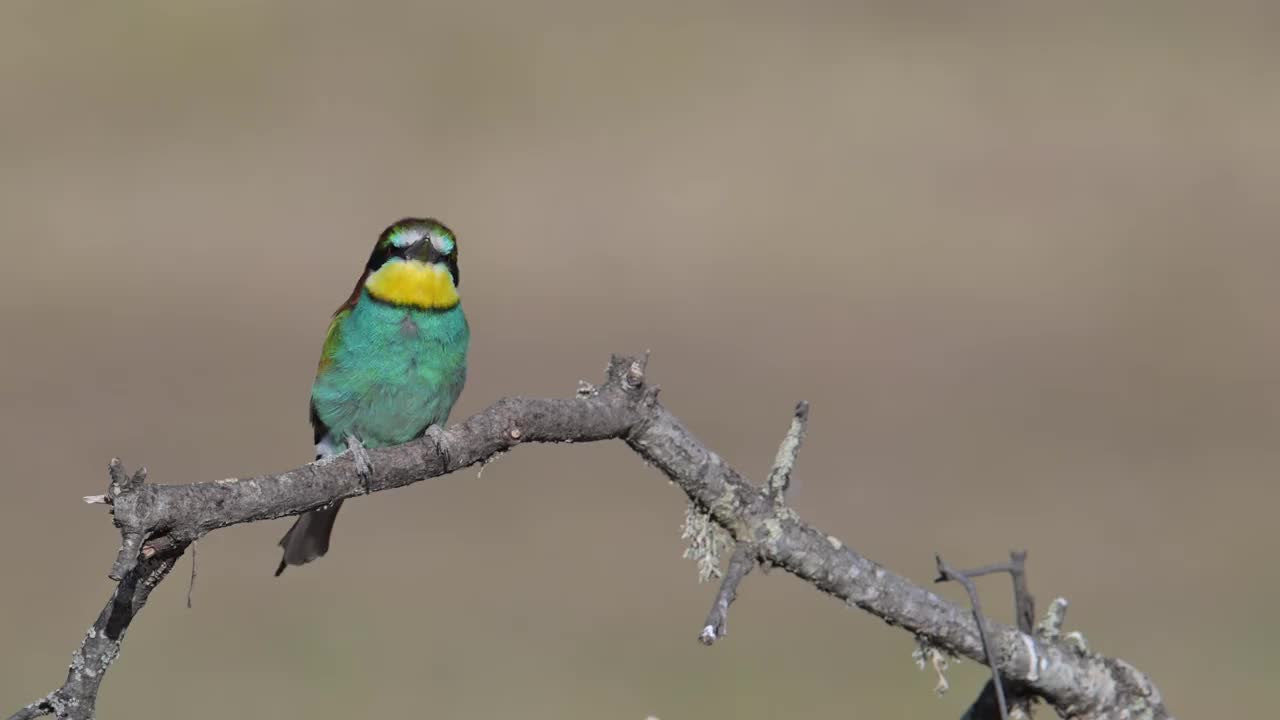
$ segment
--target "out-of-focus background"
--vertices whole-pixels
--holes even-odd
[[[917,582],[932,580],[935,550],[960,566],[983,563],[1025,546],[1037,598],[1069,597],[1069,627],[1153,675],[1178,715],[1210,717],[1273,706],[1280,593],[1272,530],[1280,457],[1280,241],[1280,59],[1274,33],[1280,14],[1266,3],[1137,3],[1094,10],[1077,3],[453,3],[121,2],[89,5],[20,0],[0,9],[0,454],[4,459],[0,530],[0,710],[10,711],[61,683],[70,653],[111,590],[105,576],[119,540],[105,513],[78,500],[103,489],[109,457],[149,466],[154,481],[180,483],[286,469],[311,459],[306,396],[329,313],[345,298],[377,232],[403,214],[436,214],[460,234],[464,303],[474,328],[470,382],[454,415],[462,418],[506,394],[563,395],[599,376],[609,353],[653,349],[652,373],[669,407],[742,471],[761,478],[798,398],[814,402],[793,503],[805,518]],[[714,591],[681,556],[682,496],[620,444],[522,448],[490,466],[348,504],[325,560],[272,578],[287,520],[222,530],[201,541],[193,610],[185,608],[187,560],[153,597],[106,682],[100,705],[104,717],[435,718],[953,718],[972,700],[985,674],[974,662],[952,669],[953,692],[939,699],[911,659],[912,638],[779,573],[751,576],[731,616],[729,639],[709,650],[694,639]],[[1009,616],[1006,581],[982,582],[991,613]]]

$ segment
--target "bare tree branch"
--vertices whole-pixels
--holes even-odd
[[[25,719],[48,714],[79,720],[91,719],[102,674],[118,654],[123,635],[151,592],[190,543],[214,529],[301,513],[341,499],[399,487],[479,463],[525,442],[575,442],[620,439],[679,486],[693,503],[741,543],[748,543],[759,561],[782,568],[828,594],[905,629],[939,650],[981,661],[990,656],[1002,677],[1022,684],[1072,720],[1097,720],[1141,717],[1159,720],[1170,718],[1159,692],[1147,677],[1127,663],[1088,652],[1081,644],[1046,639],[986,620],[993,652],[984,652],[973,614],[859,555],[841,541],[802,522],[793,510],[775,501],[767,489],[754,486],[689,432],[657,399],[657,388],[645,382],[646,357],[613,357],[603,386],[582,388],[575,397],[555,399],[506,398],[461,423],[403,445],[366,451],[372,468],[360,468],[350,453],[272,475],[181,485],[149,484],[142,473],[128,478],[114,465],[107,500],[124,540],[111,574],[119,580],[114,594],[76,652],[65,685],[12,716]]]
[[[727,570],[699,636],[699,640],[706,645],[712,645],[717,640],[727,635],[727,621],[729,606],[735,601],[740,583],[756,566],[756,560],[750,545],[746,543],[738,543],[732,556]]]
[[[723,580],[699,636],[700,642],[709,646],[727,634],[727,618],[730,605],[735,601],[740,583],[756,566],[758,561],[754,549],[750,543],[738,541]],[[790,486],[790,480],[807,425],[809,406],[807,402],[801,401],[796,406],[791,425],[780,445],[769,473],[765,485],[772,501],[779,506],[784,502],[785,494]]]
[[[65,683],[50,694],[15,713],[10,720],[24,720],[52,714],[60,718],[93,718],[98,691],[106,671],[118,656],[125,633],[133,619],[146,603],[151,592],[171,570],[184,549],[178,545],[169,547],[135,563],[124,576],[73,656]]]

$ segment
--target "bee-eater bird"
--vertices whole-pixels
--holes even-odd
[[[351,437],[368,449],[399,444],[421,436],[431,426],[445,423],[464,386],[470,330],[458,297],[459,276],[457,239],[451,230],[434,219],[405,218],[383,230],[352,293],[331,318],[311,393],[310,413],[317,459],[346,452]],[[301,515],[279,543],[285,551],[275,575],[280,575],[288,565],[302,565],[326,554],[332,528],[342,500]]]

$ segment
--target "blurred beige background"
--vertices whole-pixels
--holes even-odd
[[[599,376],[609,352],[648,349],[666,401],[710,446],[759,479],[799,398],[815,403],[794,502],[804,517],[893,569],[927,583],[935,550],[966,566],[1027,546],[1037,598],[1070,597],[1069,625],[1153,675],[1180,717],[1244,715],[1273,705],[1280,594],[1270,523],[1280,491],[1280,325],[1276,322],[1280,173],[1280,57],[1274,35],[1280,12],[1266,3],[1127,3],[1096,11],[1068,3],[555,3],[17,2],[0,9],[0,369],[0,434],[5,480],[0,515],[0,711],[7,713],[60,683],[71,651],[111,590],[105,578],[118,539],[105,514],[78,501],[101,490],[113,454],[175,484],[289,468],[311,458],[306,395],[329,312],[345,297],[376,233],[402,214],[437,214],[460,233],[464,301],[474,329],[471,381],[454,415],[461,418],[506,394],[562,395]],[[911,661],[912,639],[779,573],[749,578],[724,643],[707,650],[694,639],[713,592],[681,556],[682,496],[620,445],[522,448],[490,466],[350,504],[326,560],[272,579],[285,521],[226,529],[201,541],[194,610],[185,608],[185,559],[133,629],[101,697],[102,717],[765,718],[955,718],[973,697],[984,673],[966,662],[941,700]],[[982,583],[991,611],[1008,618],[1007,582]]]

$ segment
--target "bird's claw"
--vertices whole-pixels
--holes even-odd
[[[441,445],[441,440],[444,434],[443,430],[439,425],[433,424],[428,427],[423,433],[423,437],[430,438],[435,441],[437,445]]]
[[[449,468],[450,460],[446,442],[446,433],[440,425],[436,424],[432,424],[423,432],[423,438],[430,440],[437,459],[441,466],[441,473]]]
[[[363,483],[367,484],[373,473],[373,468],[371,460],[363,445],[358,438],[350,434],[347,438],[347,444],[348,448],[351,453],[357,474]]]

